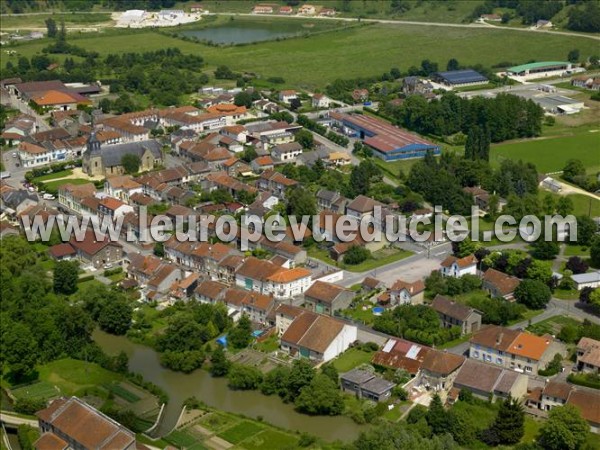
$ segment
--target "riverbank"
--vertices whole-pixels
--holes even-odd
[[[171,399],[165,408],[163,418],[155,435],[162,436],[172,431],[178,421],[184,401],[191,397],[195,397],[210,407],[230,413],[235,413],[255,419],[261,418],[265,422],[280,428],[312,434],[326,441],[339,441],[349,442],[356,439],[364,428],[345,416],[309,416],[298,413],[292,404],[286,404],[277,396],[266,396],[257,391],[236,391],[229,389],[226,378],[214,378],[207,372],[201,369],[188,374],[172,371],[161,366],[158,353],[148,347],[134,343],[122,336],[115,336],[96,330],[92,337],[107,355],[114,355],[123,350],[129,358],[129,370],[140,374],[147,380],[162,388]]]

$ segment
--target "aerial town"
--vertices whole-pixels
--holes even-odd
[[[271,1],[77,0],[4,0],[0,6],[0,450],[133,449],[290,450],[453,449],[600,450],[600,1],[372,0]]]

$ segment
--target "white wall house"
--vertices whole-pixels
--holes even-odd
[[[444,276],[448,276],[458,278],[468,274],[473,275],[477,275],[477,260],[474,255],[470,255],[463,258],[457,258],[453,256],[448,257],[441,263],[441,274]]]

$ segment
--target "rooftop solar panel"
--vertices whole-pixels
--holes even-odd
[[[459,84],[485,81],[489,80],[485,76],[473,70],[469,69],[452,71],[442,72],[438,72],[436,75],[451,84]]]

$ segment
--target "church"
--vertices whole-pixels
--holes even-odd
[[[162,159],[161,144],[155,140],[146,140],[144,141],[102,146],[93,130],[86,144],[86,148],[82,155],[82,169],[88,176],[105,176],[120,175],[125,173],[122,163],[123,156],[131,154],[136,155],[140,161],[140,172],[151,170],[162,164]]]

